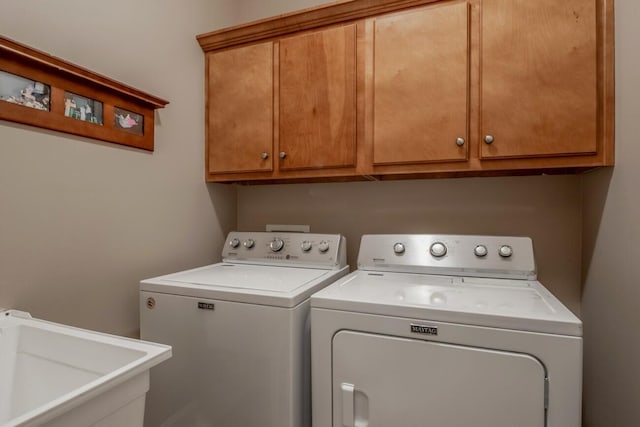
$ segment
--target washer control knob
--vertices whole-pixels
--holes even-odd
[[[445,244],[441,242],[434,242],[430,247],[430,254],[437,258],[443,257],[447,252],[447,248]]]
[[[229,243],[229,245],[230,247],[235,249],[236,248],[240,245],[240,240],[237,238],[233,238]]]
[[[269,245],[270,249],[274,252],[278,252],[282,250],[284,246],[284,242],[282,239],[278,238],[274,238],[270,243]]]
[[[248,239],[243,242],[243,246],[247,249],[252,249],[255,245],[255,241],[252,239]]]
[[[301,247],[302,251],[305,252],[309,252],[312,248],[312,244],[310,241],[306,240],[302,242]]]
[[[321,241],[319,244],[318,248],[321,253],[325,253],[329,250],[330,246],[328,242],[326,241]]]
[[[395,243],[393,247],[394,253],[399,254],[403,254],[405,251],[405,246],[403,243],[397,242],[399,243]]]
[[[507,245],[501,245],[499,249],[499,255],[504,258],[508,258],[512,256],[513,254],[513,250],[511,246]]]
[[[475,256],[480,257],[484,257],[488,254],[488,250],[486,246],[484,245],[478,245],[474,248],[474,252]]]

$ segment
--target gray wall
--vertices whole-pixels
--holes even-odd
[[[0,306],[25,310],[40,318],[125,335],[136,335],[138,328],[137,286],[140,279],[218,260],[224,234],[236,225],[235,188],[205,184],[203,176],[204,104],[204,59],[194,35],[228,23],[233,3],[201,1],[175,2],[154,0],[94,2],[75,0],[46,1],[18,0],[1,2],[0,28],[3,35],[171,101],[156,117],[156,151],[151,153],[0,121]]]
[[[586,427],[634,427],[640,425],[640,331],[640,245],[640,199],[637,194],[640,181],[640,66],[638,22],[640,22],[640,3],[636,0],[616,0],[616,166],[611,170],[603,170],[583,176],[584,222],[584,240],[583,253],[584,285],[582,302],[585,333],[584,418]]]

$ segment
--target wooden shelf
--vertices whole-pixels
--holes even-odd
[[[169,102],[86,69],[9,39],[0,36],[0,119],[115,143],[152,151],[154,147],[154,110],[166,106]],[[20,91],[18,85],[23,78],[27,83]]]

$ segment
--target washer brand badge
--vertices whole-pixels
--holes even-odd
[[[412,334],[413,333],[417,333],[427,335],[438,335],[438,328],[433,326],[427,326],[412,324],[410,325],[411,329]]]
[[[198,302],[198,307],[199,309],[208,310],[214,310],[215,304],[212,303]]]

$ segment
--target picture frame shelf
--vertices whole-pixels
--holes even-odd
[[[149,151],[154,151],[154,134],[155,110],[164,107],[170,102],[107,77],[7,38],[0,36],[0,119],[132,147]]]

